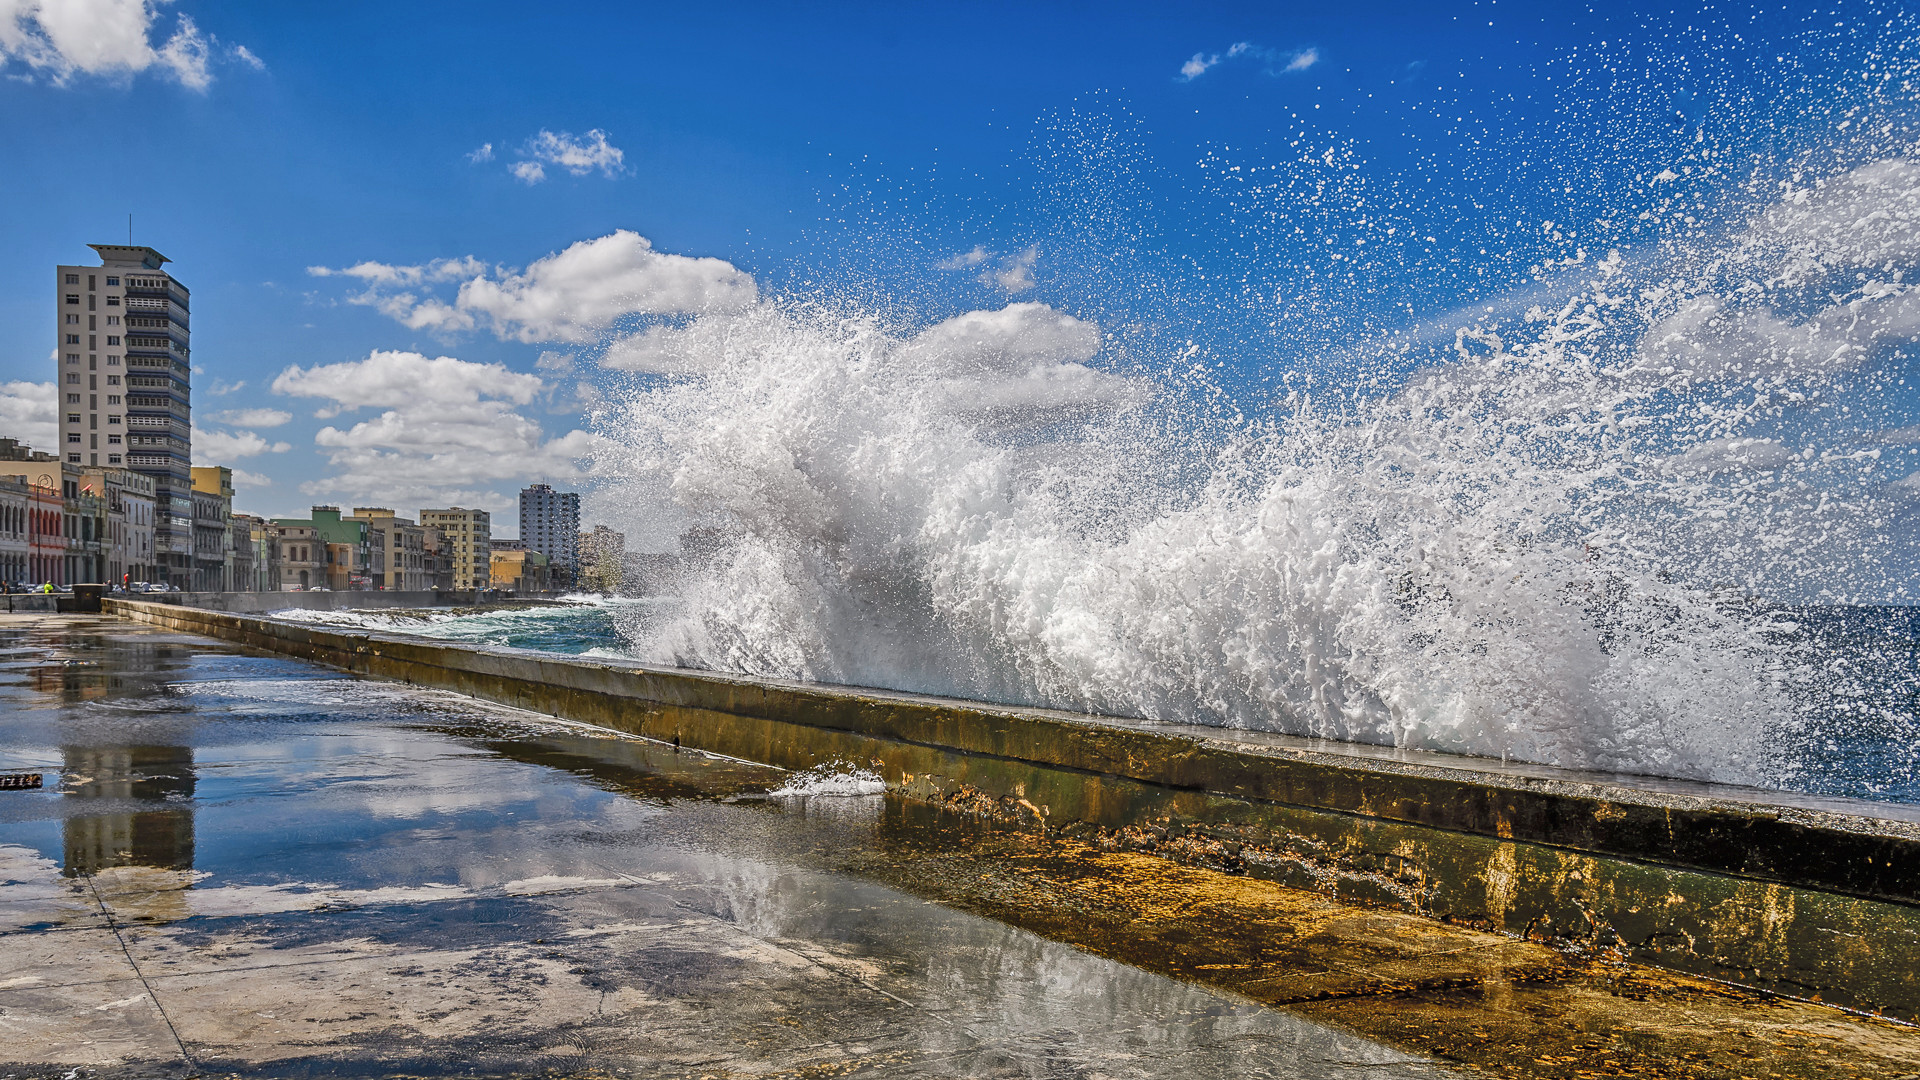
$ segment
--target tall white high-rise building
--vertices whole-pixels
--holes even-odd
[[[56,266],[56,381],[61,460],[70,466],[131,469],[154,479],[153,564],[160,577],[188,588],[193,572],[190,375],[189,290],[161,268],[170,260],[148,246],[93,244],[100,266]]]
[[[556,491],[547,484],[535,484],[522,489],[519,499],[520,541],[525,549],[546,554],[553,568],[557,584],[572,584],[579,571],[579,497],[577,493]]]

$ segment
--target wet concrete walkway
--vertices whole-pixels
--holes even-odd
[[[0,622],[0,770],[42,770],[46,791],[0,791],[0,1076],[397,1075],[1087,1077],[1420,1077],[1450,1075],[1908,1076],[1920,1072],[1920,1040],[1908,1029],[1623,966],[1571,960],[1543,948],[1061,838],[994,829],[889,797],[767,798],[789,778],[777,770],[608,735],[454,696],[350,679],[316,667],[106,619],[26,617]]]

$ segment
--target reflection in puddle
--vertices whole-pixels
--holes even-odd
[[[63,872],[70,877],[122,866],[143,866],[166,870],[192,870],[194,862],[194,799],[196,778],[192,748],[183,746],[133,746],[77,747],[64,747],[65,798],[82,802],[136,803],[139,807],[102,813],[85,810],[67,815],[63,827]]]

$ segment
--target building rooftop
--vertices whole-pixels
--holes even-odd
[[[155,270],[171,260],[154,249],[146,246],[99,244],[87,245],[98,253],[104,266],[127,266]]]

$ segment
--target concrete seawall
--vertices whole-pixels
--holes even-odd
[[[106,610],[124,617],[317,661],[368,676],[442,688],[551,715],[789,768],[840,760],[875,763],[893,790],[908,797],[1023,821],[1332,895],[1577,948],[1613,950],[1637,960],[1907,1019],[1920,1019],[1920,808],[1798,797],[1754,790],[1604,776],[1473,759],[726,675],[330,629],[164,603],[109,598]]]

